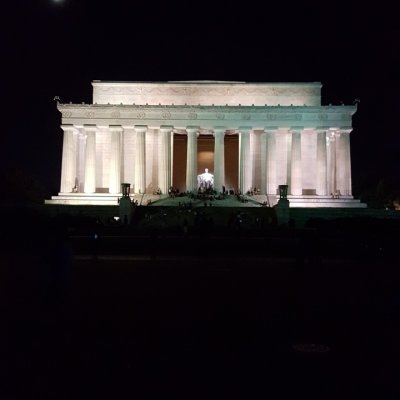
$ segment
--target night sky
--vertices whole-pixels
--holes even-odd
[[[53,98],[60,95],[62,102],[90,103],[92,99],[91,80],[130,81],[206,80],[232,80],[252,82],[322,82],[322,104],[352,104],[356,98],[361,99],[353,122],[352,149],[353,187],[356,195],[381,182],[390,187],[400,190],[400,133],[397,122],[400,87],[400,27],[395,9],[380,2],[367,3],[311,2],[241,2],[238,6],[230,2],[186,1],[179,4],[173,2],[78,0],[16,0],[3,7],[3,31],[0,46],[2,58],[2,85],[3,115],[1,141],[3,174],[33,180],[42,186],[46,196],[58,193],[61,166],[62,132],[60,128],[61,118]]]

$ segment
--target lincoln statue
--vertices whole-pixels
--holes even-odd
[[[198,179],[198,189],[201,190],[201,189],[212,190],[214,189],[214,175],[208,172],[208,168],[205,168],[205,172],[199,175],[198,176],[197,181]]]

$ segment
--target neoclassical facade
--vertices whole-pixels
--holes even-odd
[[[133,195],[151,194],[159,189],[165,196],[172,185],[182,191],[197,191],[197,176],[207,168],[214,176],[214,187],[217,191],[228,190],[239,190],[243,193],[255,189],[262,196],[267,196],[270,204],[276,204],[279,185],[287,185],[291,207],[355,207],[363,206],[352,195],[350,147],[350,133],[352,129],[352,116],[356,111],[356,106],[321,106],[321,83],[257,83],[206,81],[171,82],[161,83],[93,81],[93,104],[57,104],[62,117],[63,144],[60,193],[45,203],[62,204],[116,204],[121,191],[121,183],[130,183]]]

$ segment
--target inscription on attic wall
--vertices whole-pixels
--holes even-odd
[[[289,96],[304,95],[319,96],[320,92],[319,88],[309,87],[298,87],[294,86],[286,87],[273,87],[268,86],[254,87],[235,87],[231,88],[214,86],[216,87],[203,86],[187,87],[165,87],[161,84],[154,87],[135,87],[128,86],[124,87],[102,86],[96,86],[95,89],[96,94],[105,94],[109,95],[128,94],[147,95],[151,94],[158,95],[168,95],[172,94],[187,95],[196,95],[200,94],[213,95],[220,95],[220,96],[236,94],[258,95],[277,96]]]
[[[93,102],[100,104],[131,104],[144,105],[148,104],[157,105],[182,105],[186,104],[193,105],[280,105],[320,105],[320,84],[233,84],[229,85],[219,84],[194,84],[187,85],[167,83],[129,83],[123,84],[119,83],[93,82]]]

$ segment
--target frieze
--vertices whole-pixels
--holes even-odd
[[[298,121],[302,120],[302,115],[300,114],[266,114],[266,119],[269,120],[275,120],[290,121],[295,120],[293,121]]]
[[[298,87],[256,87],[249,87],[221,86],[187,86],[179,87],[175,86],[162,87],[158,86],[150,87],[120,87],[116,86],[112,87],[107,87],[97,86],[95,90],[111,95],[114,93],[119,95],[124,94],[153,95],[167,95],[172,93],[179,95],[196,95],[203,94],[208,95],[212,94],[219,95],[228,95],[233,93],[237,94],[273,96],[296,95],[310,95],[319,96],[320,92],[320,88],[302,86]]]
[[[328,108],[324,106],[318,107],[294,107],[228,106],[167,106],[169,107],[152,105],[147,106],[123,105],[116,106],[106,105],[73,105],[66,104],[57,106],[64,120],[79,119],[101,119],[103,120],[114,119],[116,124],[122,120],[134,119],[151,120],[224,120],[233,121],[238,120],[267,121],[319,121],[323,122],[332,121],[342,121],[346,124],[351,123],[351,117],[354,111],[350,106],[346,111],[334,107]]]

